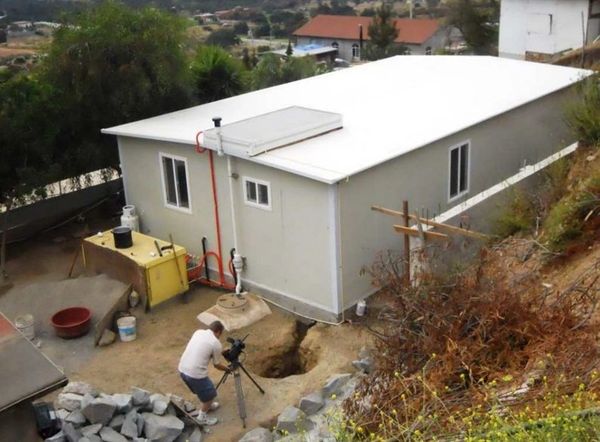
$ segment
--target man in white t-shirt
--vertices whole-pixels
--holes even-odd
[[[219,339],[224,329],[223,324],[219,321],[213,321],[207,330],[198,330],[193,334],[184,351],[181,357],[178,368],[182,379],[187,386],[200,400],[202,404],[197,419],[200,424],[207,425],[212,425],[216,424],[218,420],[213,417],[209,417],[207,413],[218,408],[218,402],[214,402],[217,392],[213,383],[208,376],[208,365],[211,359],[215,368],[224,371],[229,371],[227,366],[220,363],[220,359],[222,352],[222,346]]]

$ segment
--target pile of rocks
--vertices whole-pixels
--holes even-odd
[[[191,419],[179,419],[175,404],[189,413],[195,410],[195,405],[174,395],[153,394],[140,388],[132,387],[131,392],[126,394],[105,394],[98,391],[90,385],[82,382],[70,382],[58,396],[55,402],[56,413],[62,424],[62,430],[45,441],[50,442],[202,442],[202,431]]]
[[[330,434],[331,421],[336,419],[332,417],[341,406],[341,402],[352,395],[359,380],[373,370],[373,360],[370,349],[364,348],[359,351],[358,359],[351,363],[357,371],[352,374],[348,373],[336,374],[329,378],[322,388],[301,398],[297,407],[293,406],[287,406],[278,417],[276,427],[272,430],[260,427],[254,429],[244,435],[239,442],[310,442],[314,441],[327,442],[335,442],[335,437]]]

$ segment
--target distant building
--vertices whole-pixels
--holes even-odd
[[[216,14],[208,13],[201,13],[203,14],[198,14],[193,16],[197,23],[201,25],[211,24],[215,24],[219,23],[219,19]]]
[[[338,53],[338,49],[331,46],[323,46],[315,44],[302,46],[297,45],[293,47],[292,57],[312,57],[318,62],[323,62],[333,63]],[[287,48],[276,50],[269,52],[282,57],[287,57]]]
[[[322,46],[330,46],[338,49],[339,56],[347,60],[360,60],[363,44],[370,40],[368,33],[368,28],[372,21],[372,17],[318,15],[294,32],[298,45],[318,44]],[[399,32],[395,43],[407,47],[407,54],[414,54],[429,55],[446,46],[448,39],[445,30],[437,20],[425,19],[395,19],[395,25]]]
[[[502,0],[501,6],[499,42],[499,55],[502,57],[532,60],[542,60],[565,51],[579,48],[586,44],[590,43],[600,35],[600,0]]]

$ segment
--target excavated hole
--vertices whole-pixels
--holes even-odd
[[[308,330],[315,323],[307,324],[297,320],[295,330],[293,333],[291,342],[289,340],[276,347],[273,347],[260,358],[254,362],[254,369],[261,377],[272,378],[284,378],[292,375],[303,374],[308,372],[316,366],[317,360],[316,355],[310,349],[301,346],[302,342],[306,336]]]

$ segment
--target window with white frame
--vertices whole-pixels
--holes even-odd
[[[166,206],[187,211],[191,210],[189,190],[189,181],[187,165],[187,160],[181,157],[160,153],[159,155],[165,202]]]
[[[469,168],[470,154],[469,149],[471,144],[467,141],[451,148],[449,154],[449,199],[451,200],[460,196],[468,192],[469,186]]]
[[[270,183],[268,182],[248,177],[243,177],[243,183],[244,199],[245,203],[252,206],[269,210],[271,209],[271,198]]]
[[[352,57],[357,59],[360,58],[360,48],[358,44],[353,44],[352,47]]]

